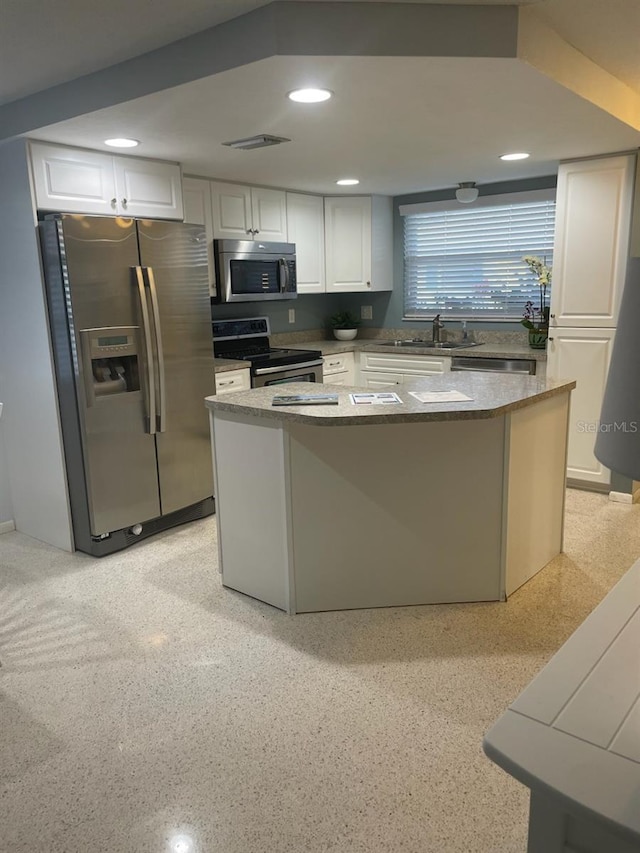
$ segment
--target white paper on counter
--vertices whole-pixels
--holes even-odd
[[[466,395],[464,393],[453,390],[448,391],[428,392],[415,392],[411,391],[408,393],[420,402],[425,403],[460,402],[464,402],[473,400],[473,398]]]
[[[399,404],[403,402],[395,392],[373,392],[371,393],[350,393],[351,403],[355,405],[371,404],[378,405]]]

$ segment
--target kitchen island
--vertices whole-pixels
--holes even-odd
[[[218,545],[223,584],[292,613],[370,607],[504,599],[561,551],[562,541],[569,397],[575,382],[549,381],[530,376],[475,373],[426,377],[402,386],[397,405],[353,405],[348,393],[365,390],[324,385],[288,384],[206,399],[210,415],[218,521]],[[339,405],[273,407],[273,396],[312,393],[338,393]],[[455,390],[472,399],[464,402],[420,403],[410,392]]]

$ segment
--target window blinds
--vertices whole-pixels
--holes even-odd
[[[539,290],[536,280],[521,259],[526,255],[539,256],[548,265],[552,264],[555,206],[554,200],[536,200],[470,208],[441,209],[404,215],[404,315],[408,318],[432,316],[438,313],[452,317],[471,317],[487,319],[521,319],[526,301],[530,300],[539,305]]]

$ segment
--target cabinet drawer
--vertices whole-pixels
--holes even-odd
[[[340,354],[324,357],[323,370],[323,375],[325,376],[348,371],[354,367],[354,357],[353,353],[340,353]]]
[[[406,375],[421,375],[439,374],[450,371],[451,357],[443,357],[423,355],[368,353],[364,351],[361,355],[361,366],[363,370],[388,371],[399,372]]]
[[[250,373],[249,369],[234,370],[221,372],[216,375],[216,394],[221,395],[250,389]]]

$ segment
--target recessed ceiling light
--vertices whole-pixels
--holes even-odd
[[[325,101],[332,97],[332,93],[329,89],[315,88],[305,88],[294,90],[288,93],[288,97],[293,101],[301,103],[317,103]]]
[[[139,141],[134,139],[126,138],[112,138],[104,141],[105,144],[111,147],[122,148],[130,148],[135,147],[139,145]]]
[[[353,178],[346,178],[342,179],[336,180],[336,184],[343,186],[350,186],[359,184],[359,179]]]
[[[512,161],[523,160],[529,158],[531,154],[524,152],[518,152],[514,153],[509,153],[501,155],[500,159],[504,161]]]

